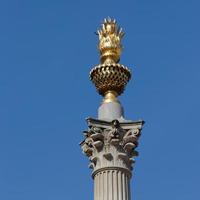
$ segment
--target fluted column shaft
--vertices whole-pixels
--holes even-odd
[[[127,173],[121,170],[112,170],[107,169],[109,170],[105,170],[98,173],[94,176],[94,200],[129,200],[131,199],[130,194],[130,179]]]

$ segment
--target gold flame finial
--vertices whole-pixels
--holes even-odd
[[[120,59],[120,57],[122,50],[121,40],[124,35],[124,33],[122,30],[122,28],[118,27],[115,19],[111,19],[109,16],[106,20],[105,18],[104,21],[100,30],[97,31],[97,33],[99,37],[99,43],[98,48],[100,52],[101,56],[101,63],[104,64],[118,63]]]
[[[100,56],[101,63],[93,68],[90,72],[90,79],[94,84],[97,90],[104,98],[104,103],[110,102],[117,101],[117,96],[123,93],[124,89],[131,77],[131,73],[129,69],[123,65],[119,64],[120,56],[122,51],[122,47],[121,40],[125,34],[122,30],[117,24],[115,19],[107,18],[106,20],[105,18],[101,28],[96,32],[99,37],[99,41],[98,48],[100,52],[101,58]]]

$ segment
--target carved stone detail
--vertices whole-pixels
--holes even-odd
[[[121,124],[118,120],[114,120],[111,122],[97,120],[89,118],[87,120],[89,129],[83,132],[85,137],[85,138],[80,144],[82,148],[84,154],[88,156],[90,162],[89,167],[93,169],[93,173],[98,170],[105,168],[114,167],[118,167],[130,171],[132,170],[132,165],[134,162],[134,158],[138,153],[134,150],[138,145],[138,139],[140,135],[143,123],[143,121],[133,122],[121,122]]]

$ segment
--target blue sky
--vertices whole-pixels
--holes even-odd
[[[121,59],[121,63],[130,67],[133,73],[133,78],[128,85],[125,92],[120,98],[125,110],[125,118],[134,120],[142,119],[146,121],[138,149],[140,153],[135,166],[131,189],[133,198],[137,200],[166,200],[170,199],[179,200],[199,199],[200,193],[199,187],[200,151],[199,145],[200,137],[199,131],[200,95],[199,91],[200,81],[199,77],[200,69],[200,28],[199,24],[200,16],[199,8],[200,4],[198,0],[171,0],[165,1],[153,0],[111,1],[77,0],[41,1],[1,0],[0,5],[0,200],[54,200],[93,199],[92,181],[87,158],[82,154],[78,145],[82,138],[82,131],[88,128],[84,119],[89,116],[96,117],[101,98],[96,92],[88,77],[90,69],[99,62],[98,52],[96,48],[98,40],[94,33],[100,25],[103,18],[108,16],[115,17],[126,33],[123,41],[124,49]]]

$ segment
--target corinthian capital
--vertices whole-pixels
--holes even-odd
[[[85,137],[83,141],[80,144],[82,148],[83,152],[89,159],[90,163],[89,167],[93,169],[94,171],[98,170],[102,168],[113,167],[118,167],[123,168],[130,171],[134,162],[134,157],[138,154],[135,150],[138,145],[138,140],[142,129],[143,121],[131,122],[125,122],[121,123],[117,120],[114,120],[111,122],[104,121],[92,119],[91,118],[87,120],[88,124],[88,130],[83,132]]]

